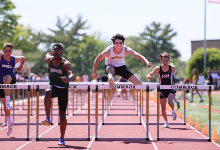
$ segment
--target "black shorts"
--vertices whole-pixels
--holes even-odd
[[[0,89],[0,98],[5,98],[5,94],[4,89]],[[11,80],[10,84],[15,84],[16,82],[16,77],[12,75],[11,76],[12,80]],[[1,83],[0,84],[5,84],[3,82]]]
[[[169,94],[171,93],[175,95],[176,91],[177,90],[169,89],[161,89],[160,92],[160,98],[168,98]]]
[[[58,97],[59,112],[60,111],[66,111],[66,110],[68,103],[68,88],[59,88],[55,86],[51,85],[50,85],[45,89],[51,89],[52,91],[52,93],[51,98]]]
[[[122,65],[124,66],[116,67],[113,66],[115,70],[115,75],[118,75],[126,79],[130,78],[134,73],[127,68],[126,65]],[[105,72],[106,70],[106,69],[108,65],[105,65]]]

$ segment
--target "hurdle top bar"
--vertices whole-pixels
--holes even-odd
[[[142,85],[134,85],[128,82],[129,83],[117,83],[117,82],[115,83],[116,89],[146,89],[148,85],[150,89],[151,88],[157,88],[159,85],[160,89],[209,89],[209,86],[211,86],[212,91],[214,89],[214,85],[186,85],[181,84],[171,85],[160,85],[156,83],[145,82],[144,81]],[[49,82],[20,82],[22,83],[10,84],[0,84],[0,89],[28,89],[29,84],[30,86],[30,88],[34,88],[35,90],[39,85],[39,89],[46,89],[46,88],[49,84]],[[107,81],[106,83],[100,82],[70,82],[69,87],[69,89],[88,89],[88,85],[90,85],[90,89],[96,89],[96,85],[98,85],[98,89],[111,89]]]

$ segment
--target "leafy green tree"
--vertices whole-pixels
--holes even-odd
[[[13,34],[14,29],[18,24],[18,19],[21,17],[18,15],[13,14],[12,10],[16,8],[14,4],[10,1],[12,0],[1,0],[0,3],[0,44],[3,48],[3,45],[7,39],[12,37],[14,33]]]
[[[208,48],[206,49],[207,53],[206,60],[206,69],[204,72],[203,70],[204,52],[204,48],[200,47],[202,48],[199,48],[195,51],[190,59],[187,63],[186,69],[186,73],[188,77],[192,78],[193,74],[192,70],[194,69],[192,68],[197,68],[200,73],[203,72],[203,75],[206,76],[206,72],[208,68],[215,69],[220,69],[220,50],[216,48],[212,47],[213,48]]]
[[[166,27],[162,28],[160,23],[152,22],[150,26],[146,26],[145,30],[141,33],[140,32],[140,36],[143,42],[143,44],[141,45],[144,56],[150,56],[148,60],[154,63],[159,62],[158,55],[163,52],[166,52],[170,54],[173,58],[177,58],[180,57],[180,53],[175,49],[175,45],[171,42],[173,38],[177,35],[177,32],[172,31],[175,29],[172,29],[170,24],[165,25],[165,26]]]

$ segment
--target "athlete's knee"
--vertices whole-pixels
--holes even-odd
[[[111,65],[110,65],[106,67],[106,72],[109,73],[113,74],[114,75],[115,74],[115,70],[113,66]]]
[[[46,89],[45,93],[45,97],[50,96],[51,96],[52,93],[51,89]]]
[[[1,98],[1,101],[5,106],[6,100],[5,98]]]
[[[59,111],[60,119],[62,120],[66,120],[66,111]]]
[[[12,80],[11,75],[6,75],[3,77],[3,81],[5,84],[9,84],[11,81]]]

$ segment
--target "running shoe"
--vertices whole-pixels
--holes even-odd
[[[177,107],[179,110],[180,106],[179,102],[177,102],[177,103]]]
[[[64,146],[65,144],[65,143],[64,139],[60,138],[59,141],[58,145],[60,146]]]
[[[14,123],[13,121],[11,125],[8,124],[8,128],[7,135],[8,137],[12,132],[12,128],[14,124]]]
[[[10,106],[10,104],[6,104],[6,109],[9,110],[13,110],[13,107]]]
[[[166,128],[170,127],[169,126],[169,123],[167,122],[166,121],[163,127]]]
[[[190,101],[190,102],[194,102],[192,98]]]
[[[110,77],[109,82],[109,86],[114,90],[116,90],[115,85],[112,77],[111,79]]]
[[[201,98],[200,102],[204,102],[205,101]]]
[[[177,116],[175,111],[172,111],[172,114],[173,120],[176,120]]]
[[[42,120],[42,125],[45,125],[50,126],[51,124],[51,123],[50,119],[46,118],[43,122]]]

